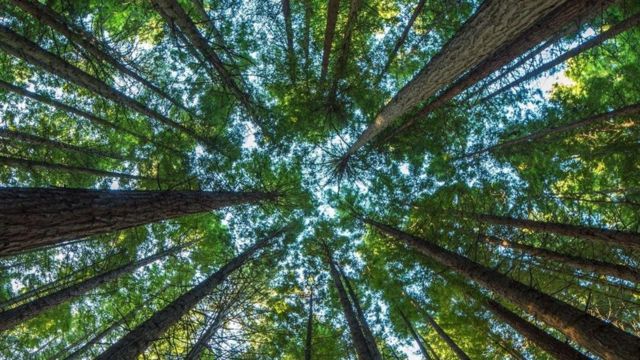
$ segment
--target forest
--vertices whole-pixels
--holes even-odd
[[[0,0],[0,359],[53,360],[71,359],[362,360],[577,359],[640,360],[640,0]]]

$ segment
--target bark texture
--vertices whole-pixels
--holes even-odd
[[[287,53],[290,79],[292,83],[296,83],[296,78],[297,68],[295,52],[294,45],[294,35],[292,23],[290,0],[281,0],[282,9],[285,25],[286,38],[287,46]]]
[[[0,188],[0,255],[5,255],[93,235],[119,230],[185,215],[209,211],[223,207],[274,199],[276,195],[272,193],[250,192],[157,191],[99,190],[56,188]]]
[[[325,79],[327,74],[330,57],[333,41],[335,35],[335,31],[338,15],[339,10],[340,0],[328,0],[327,19],[324,38],[322,59],[320,79],[321,83]]]
[[[633,250],[640,249],[640,234],[637,233],[606,229],[574,225],[554,222],[547,222],[485,214],[470,214],[471,217],[479,221],[495,225],[502,225],[534,231],[557,234],[558,235],[574,237],[610,245],[612,244]]]
[[[468,356],[453,340],[437,323],[430,315],[425,312],[424,314],[427,321],[433,328],[441,339],[445,342],[456,355],[460,360],[471,360]]]
[[[503,0],[485,0],[477,12],[465,23],[460,31],[429,62],[411,81],[400,90],[388,104],[383,107],[374,120],[347,151],[346,157],[350,156],[390,125],[399,117],[403,115],[421,102],[426,100],[442,88],[450,84],[467,71],[476,66],[506,44],[513,40],[542,18],[564,3],[566,0],[543,0],[535,1]]]
[[[364,220],[367,224],[371,225],[382,233],[401,241],[443,266],[477,283],[483,287],[508,300],[533,316],[559,331],[578,344],[605,359],[619,359],[630,360],[637,359],[637,355],[640,351],[640,338],[625,332],[606,322],[592,316],[548,295],[514,280],[507,276],[439,246],[424,239],[416,237],[392,227],[372,220]]]
[[[176,122],[155,110],[149,108],[140,102],[115,89],[96,77],[89,74],[56,55],[42,48],[37,44],[15,32],[6,26],[0,24],[0,48],[10,54],[60,77],[116,103],[130,109],[173,129],[182,132],[207,145],[211,145],[210,140],[202,137],[190,129]]]
[[[509,310],[497,302],[492,300],[488,300],[486,307],[498,318],[513,328],[526,338],[557,359],[576,360],[588,360],[589,358],[576,350],[569,345],[560,341]]]
[[[357,22],[358,15],[362,5],[362,0],[351,0],[346,24],[343,32],[344,34],[338,52],[338,56],[335,64],[335,68],[332,85],[330,90],[329,101],[331,106],[335,101],[337,94],[339,82],[344,76],[350,55],[350,53],[352,38]]]
[[[31,301],[0,313],[0,331],[10,329],[18,324],[35,317],[45,311],[72,299],[81,296],[94,289],[123,275],[131,272],[138,268],[149,264],[155,261],[182,250],[189,243],[185,243],[171,248],[153,255],[118,267],[54,292],[35,299]]]
[[[137,326],[95,359],[100,360],[135,360],[154,341],[160,337],[173,325],[214,289],[228,278],[230,274],[244,265],[257,251],[270,245],[271,241],[283,233],[284,229],[260,240],[230,261],[217,271],[199,284],[173,301],[168,305]]]
[[[539,248],[524,244],[514,242],[492,236],[482,235],[482,238],[487,242],[507,248],[511,248],[531,255],[537,257],[558,262],[581,270],[587,272],[591,272],[602,275],[611,276],[637,283],[640,283],[640,271],[628,266],[615,264],[593,259],[584,258],[577,256],[565,254],[550,250]]]

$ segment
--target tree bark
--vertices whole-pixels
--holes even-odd
[[[474,219],[482,222],[497,225],[502,225],[534,231],[579,238],[607,245],[612,244],[633,250],[640,250],[640,234],[637,233],[606,229],[551,222],[547,222],[485,214],[464,213]]]
[[[445,249],[424,239],[416,237],[387,225],[382,224],[366,218],[365,222],[384,234],[401,241],[443,266],[477,283],[483,287],[503,297],[537,318],[559,331],[578,344],[605,359],[623,359],[628,360],[637,359],[637,355],[640,351],[640,338],[636,337],[592,316],[548,295],[514,280],[503,274],[472,261],[467,258]]]
[[[46,162],[44,161],[30,160],[12,157],[0,156],[0,165],[3,165],[30,170],[34,168],[71,173],[83,174],[101,177],[107,177],[136,180],[149,180],[153,181],[156,179],[147,177],[127,174],[123,173],[102,170],[77,166]]]
[[[428,322],[433,328],[441,339],[445,342],[456,355],[460,360],[471,360],[468,356],[451,338],[437,323],[429,314],[424,311],[424,315]]]
[[[304,360],[311,360],[312,358],[313,346],[312,348],[313,336],[313,287],[311,287],[310,290],[308,311],[308,315],[306,332],[305,349],[305,355]]]
[[[546,352],[558,359],[577,360],[588,360],[589,358],[582,354],[566,343],[560,341],[527,321],[495,301],[488,299],[486,306],[495,316],[513,328],[526,338],[531,341]]]
[[[110,86],[101,80],[87,73],[56,55],[42,48],[30,40],[18,34],[4,25],[0,25],[0,47],[8,53],[25,61],[41,68],[66,80],[127,108],[131,109],[164,125],[184,133],[209,146],[213,146],[209,139],[204,138],[192,130],[147,107],[143,104]]]
[[[341,280],[340,274],[333,260],[332,256],[328,247],[326,247],[326,254],[328,265],[329,263],[330,274],[334,283],[349,329],[358,360],[372,360],[373,358],[370,353],[367,341],[360,327],[358,320],[343,284]]]
[[[412,14],[401,35],[397,40],[392,50],[389,54],[388,58],[383,68],[379,74],[375,82],[377,84],[383,79],[389,68],[395,59],[399,51],[403,46],[414,23],[418,16],[422,13],[426,0],[419,0]]]
[[[292,83],[296,83],[296,59],[294,47],[294,36],[292,24],[291,11],[290,0],[281,0],[282,10],[283,15],[285,24],[285,28],[287,44],[287,53],[290,79]]]
[[[81,296],[90,291],[106,283],[114,280],[125,274],[130,273],[136,269],[142,267],[162,258],[180,251],[191,242],[178,245],[137,261],[131,262],[82,281],[13,308],[0,313],[0,331],[11,329],[20,323],[24,322],[35,317],[43,312],[77,297]]]
[[[368,349],[374,360],[382,360],[382,356],[380,353],[376,343],[375,338],[366,320],[366,317],[362,308],[360,304],[359,299],[350,282],[339,265],[336,266],[342,278],[347,290],[356,313],[360,327],[364,336],[366,340]]]
[[[530,144],[536,140],[543,139],[549,136],[556,136],[563,133],[592,125],[615,117],[628,116],[640,114],[640,103],[636,103],[618,109],[595,115],[562,125],[541,130],[522,137],[510,140],[479,150],[466,154],[460,158],[467,158],[490,152],[494,152],[498,150],[503,150],[512,146],[525,143]]]
[[[50,7],[32,0],[12,0],[12,2],[26,12],[30,14],[40,22],[52,28],[83,48],[90,54],[96,58],[109,64],[123,74],[137,81],[161,97],[170,102],[175,106],[187,112],[191,112],[182,103],[163,90],[129,68],[110,54],[103,44],[89,32],[80,29],[69,23],[59,14]]]
[[[34,145],[40,145],[52,149],[57,149],[63,151],[69,151],[86,155],[109,158],[119,160],[127,160],[125,157],[118,154],[85,147],[78,146],[61,142],[56,140],[52,140],[39,136],[5,128],[0,128],[0,138],[7,138]]]
[[[335,35],[335,31],[338,15],[339,10],[340,0],[328,0],[327,19],[325,32],[324,39],[322,60],[321,67],[320,82],[324,81],[327,75],[329,62],[333,41]]]
[[[478,11],[465,23],[460,31],[429,62],[415,77],[396,94],[392,100],[383,107],[374,120],[360,135],[356,141],[345,153],[344,158],[347,159],[396,120],[417,105],[434,95],[438,90],[454,81],[467,71],[473,68],[489,57],[503,46],[514,40],[534,24],[567,0],[544,0],[523,2],[516,0],[488,0],[483,2]]]
[[[580,54],[601,44],[605,41],[618,35],[640,24],[640,14],[636,14],[613,26],[609,29],[596,36],[573,49],[554,59],[544,64],[520,78],[504,86],[482,99],[481,102],[487,101],[520,84],[536,77],[562,63]]]
[[[417,344],[425,360],[431,360],[431,357],[429,355],[428,351],[422,341],[422,340],[415,330],[413,326],[404,313],[399,309],[398,310],[398,311],[401,317],[405,323],[410,332],[411,336],[415,339],[414,340]]]
[[[184,35],[197,51],[199,51],[206,60],[214,69],[219,76],[225,88],[231,92],[248,112],[251,116],[256,115],[250,96],[242,90],[217,54],[212,48],[185,11],[176,0],[152,0],[152,3],[161,10],[160,13],[168,23],[175,23]]]
[[[190,214],[210,211],[224,207],[275,199],[278,194],[258,192],[215,192],[193,191],[141,191],[50,188],[0,188],[0,255],[5,255],[93,235],[124,229]]]
[[[577,256],[564,254],[550,250],[539,248],[524,244],[517,243],[504,239],[498,238],[494,236],[482,235],[482,237],[486,242],[504,247],[513,249],[527,253],[533,256],[555,261],[581,270],[587,272],[591,272],[602,275],[616,277],[620,279],[627,280],[636,283],[640,283],[640,272],[628,266],[609,263],[593,259],[584,258]]]
[[[160,337],[173,325],[178,322],[181,318],[220,284],[225,281],[230,274],[241,267],[259,250],[268,246],[273,239],[283,234],[286,228],[274,233],[260,240],[230,261],[217,271],[199,284],[173,301],[162,309],[155,313],[151,317],[140,324],[95,359],[100,360],[134,360],[154,341]]]
[[[344,33],[335,65],[335,69],[333,78],[333,82],[330,90],[329,99],[330,106],[333,106],[336,100],[339,81],[343,78],[346,70],[347,62],[349,58],[351,46],[352,37],[357,21],[358,14],[362,5],[362,0],[350,0],[350,8],[344,30]]]

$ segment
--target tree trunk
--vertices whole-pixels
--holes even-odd
[[[198,51],[202,54],[208,63],[212,66],[219,76],[226,89],[230,91],[251,115],[255,115],[255,110],[250,96],[241,89],[234,79],[232,74],[227,70],[222,61],[217,54],[211,47],[206,39],[202,35],[186,12],[176,0],[152,0],[152,2],[157,8],[161,9],[160,13],[170,23],[175,23],[184,35],[194,47]]]
[[[340,0],[328,0],[327,19],[325,32],[324,39],[322,60],[321,67],[320,82],[324,81],[327,75],[329,62],[333,41],[335,35],[335,31],[338,15],[339,10]]]
[[[40,145],[52,149],[57,149],[63,151],[69,151],[81,154],[99,157],[104,157],[113,159],[126,161],[127,159],[123,156],[113,153],[90,148],[83,147],[48,139],[47,138],[5,128],[0,128],[0,138],[12,139],[34,145]]]
[[[26,12],[30,14],[40,22],[54,29],[84,49],[90,54],[96,58],[109,64],[123,74],[139,82],[152,91],[161,97],[167,100],[177,107],[185,111],[190,112],[182,103],[163,90],[129,68],[109,54],[104,44],[102,44],[90,33],[78,28],[67,22],[61,15],[57,13],[49,6],[30,0],[12,0],[12,2]]]
[[[4,25],[0,25],[0,47],[8,53],[25,61],[41,68],[66,80],[114,102],[157,121],[162,124],[184,133],[205,144],[213,146],[210,140],[202,137],[192,130],[174,121],[110,86],[101,80],[87,73],[56,55],[42,48],[30,40],[18,34]]]
[[[609,29],[596,36],[573,49],[554,59],[544,64],[520,78],[508,84],[492,93],[481,100],[481,102],[487,101],[520,84],[536,77],[562,63],[580,54],[601,44],[605,41],[640,24],[640,14],[636,14],[613,26]]]
[[[477,12],[469,19],[452,39],[429,62],[413,79],[398,92],[390,102],[383,107],[374,120],[361,134],[356,141],[345,153],[344,158],[347,159],[401,116],[408,112],[415,106],[431,97],[440,89],[450,84],[462,75],[482,62],[502,47],[515,39],[542,18],[566,1],[564,0],[549,0],[529,1],[525,2],[516,0],[485,0]]]
[[[13,308],[0,313],[0,331],[10,329],[18,324],[35,317],[45,311],[82,295],[106,283],[114,280],[137,269],[169,255],[174,254],[186,247],[194,242],[178,245],[137,261],[131,262],[82,281]]]
[[[205,349],[207,347],[207,343],[219,329],[227,315],[228,308],[223,307],[216,315],[211,323],[202,334],[185,357],[185,360],[197,360],[201,358],[202,353]]]
[[[569,0],[548,15],[543,18],[524,32],[514,40],[502,47],[494,54],[482,62],[450,86],[433,101],[427,104],[382,142],[385,142],[394,136],[410,127],[429,113],[440,107],[460,93],[512,61],[534,46],[547,39],[567,31],[567,27],[578,29],[580,24],[598,14],[605,8],[615,2],[614,0]]]
[[[490,333],[490,337],[493,342],[506,352],[509,356],[515,360],[527,360],[522,355],[509,344],[505,342],[502,338],[499,337],[494,334]]]
[[[561,332],[576,343],[605,359],[623,359],[628,360],[637,359],[637,355],[640,351],[640,339],[613,326],[548,295],[514,280],[496,271],[474,262],[467,258],[445,249],[435,244],[383,224],[367,219],[365,222],[385,234],[403,242],[443,266],[477,283],[483,287],[503,297],[542,321]]]
[[[308,73],[310,65],[310,47],[311,19],[313,15],[312,12],[312,7],[311,0],[303,0],[304,8],[304,23],[303,46],[303,53],[304,59],[305,75],[308,82]]]
[[[431,360],[431,359],[427,350],[420,337],[415,330],[413,326],[406,316],[405,315],[399,308],[398,311],[401,317],[405,323],[410,332],[411,336],[415,339],[414,340],[417,344],[425,360]]]
[[[310,289],[308,312],[307,326],[306,330],[305,351],[305,355],[304,360],[311,360],[312,358],[313,346],[312,348],[313,332],[313,286]]]
[[[424,315],[429,323],[433,328],[441,339],[445,342],[456,355],[460,360],[471,360],[467,355],[451,338],[437,323],[429,314],[424,311]]]
[[[550,250],[539,248],[502,239],[493,236],[481,235],[486,242],[501,246],[506,248],[510,248],[524,252],[534,256],[558,262],[581,270],[585,272],[591,272],[602,275],[616,277],[620,279],[627,280],[636,283],[640,283],[640,272],[628,266],[609,263],[593,259],[584,258],[577,256],[564,254]]]
[[[628,116],[640,114],[640,103],[636,103],[618,109],[595,115],[562,125],[541,130],[522,137],[510,140],[479,150],[466,154],[461,158],[469,158],[480,154],[502,150],[522,143],[530,144],[535,141],[550,136],[555,136],[566,132],[585,127],[610,119],[617,117]]]
[[[100,360],[134,360],[154,341],[161,337],[170,327],[176,323],[199,302],[209,294],[220,284],[225,281],[230,274],[244,265],[257,251],[270,245],[271,241],[285,232],[286,227],[260,240],[230,261],[217,271],[199,284],[173,301],[162,309],[158,311],[131,331],[95,359]]]
[[[30,160],[11,157],[0,156],[0,165],[5,165],[11,167],[22,168],[28,170],[36,168],[69,173],[74,173],[90,175],[100,177],[106,177],[136,180],[146,180],[155,181],[156,179],[147,177],[116,172],[102,170],[77,166],[45,162],[45,161]],[[0,229],[1,234],[2,229]]]
[[[7,255],[26,250],[98,234],[124,229],[190,214],[210,211],[224,207],[275,199],[277,195],[273,193],[251,192],[156,191],[99,190],[56,188],[0,188],[0,255]]]
[[[370,353],[367,341],[360,327],[358,320],[343,284],[341,280],[340,274],[336,267],[329,249],[330,248],[326,247],[326,255],[330,270],[330,274],[334,283],[349,329],[358,360],[372,360],[373,358]]]
[[[579,238],[607,245],[612,244],[633,250],[640,249],[640,234],[637,233],[598,228],[551,222],[547,222],[485,214],[465,213],[467,215],[479,221],[495,225],[502,225],[529,230]]]
[[[350,282],[339,265],[336,266],[342,278],[352,302],[354,308],[363,334],[367,342],[367,346],[371,355],[372,355],[374,360],[381,360],[382,356],[379,351],[376,343],[375,338],[366,320],[366,317],[362,308],[360,304],[359,299]]]
[[[296,60],[294,46],[294,35],[293,31],[291,13],[290,0],[281,0],[282,9],[285,25],[286,36],[287,44],[287,53],[289,68],[289,74],[291,82],[294,83],[296,82]]]
[[[357,22],[358,14],[362,5],[362,0],[350,0],[350,8],[344,30],[344,35],[340,47],[337,59],[335,65],[335,69],[332,84],[329,95],[329,102],[331,108],[336,102],[337,93],[339,82],[344,76],[346,69],[350,53],[352,36]]]
[[[416,6],[412,14],[401,35],[396,42],[383,68],[376,79],[375,84],[377,84],[383,79],[389,68],[395,59],[397,54],[404,44],[413,25],[418,16],[422,13],[426,0],[420,0]]]
[[[516,330],[520,334],[557,359],[588,360],[589,358],[582,354],[566,343],[560,341],[517,315],[493,300],[487,300],[486,306],[495,316]]]

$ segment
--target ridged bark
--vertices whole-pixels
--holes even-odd
[[[255,109],[249,94],[245,93],[237,83],[233,76],[227,69],[218,55],[197,28],[195,24],[178,2],[175,0],[152,0],[152,3],[161,10],[160,14],[164,17],[167,22],[175,24],[186,38],[214,69],[219,76],[225,88],[230,91],[251,115],[255,115]]]
[[[566,0],[541,0],[535,1],[503,0],[485,0],[477,12],[470,19],[466,21],[461,30],[429,62],[415,77],[396,94],[392,100],[383,107],[373,121],[361,134],[356,141],[347,151],[344,157],[348,158],[396,120],[421,102],[425,101],[442,88],[452,83],[466,71],[470,70],[495,53],[499,49],[515,39],[542,18],[564,3]]]
[[[534,343],[543,350],[558,359],[575,360],[588,360],[589,358],[582,354],[566,343],[560,341],[509,310],[497,302],[489,299],[486,303],[486,308],[490,310],[497,318],[506,323],[527,339]]]
[[[287,54],[289,70],[289,76],[292,83],[296,83],[296,78],[297,68],[295,52],[294,45],[294,34],[292,24],[292,18],[291,11],[290,0],[281,0],[282,10],[283,15],[285,24],[286,40],[287,44]]]
[[[580,24],[587,21],[599,13],[608,6],[615,2],[614,0],[568,0],[548,15],[544,17],[514,40],[502,47],[487,59],[483,61],[466,74],[457,80],[434,100],[423,107],[390,135],[384,139],[383,143],[394,136],[410,127],[429,113],[439,108],[460,93],[512,61],[541,42],[567,32],[571,29],[578,29]]]
[[[437,323],[430,315],[424,312],[425,317],[428,323],[431,325],[438,335],[449,347],[456,355],[460,360],[471,360],[468,356],[453,340]]]
[[[231,273],[240,268],[259,250],[270,245],[273,239],[281,235],[286,229],[282,229],[260,240],[230,261],[217,271],[192,289],[177,298],[168,305],[154,314],[131,331],[95,359],[100,360],[130,360],[137,359],[151,343],[161,337],[170,327],[176,323],[199,302],[209,294],[219,285],[224,282]]]
[[[340,0],[328,0],[327,19],[324,37],[323,50],[320,79],[321,83],[325,80],[328,70],[329,63],[333,41],[335,35],[335,31],[338,15],[339,10]]]
[[[147,107],[140,102],[115,89],[96,77],[89,74],[58,56],[42,48],[37,44],[10,29],[8,26],[0,25],[0,48],[12,55],[41,68],[66,80],[125,107],[130,109],[173,129],[182,132],[207,145],[211,145],[210,140],[202,137],[192,130],[174,121],[154,110]]]
[[[310,288],[308,311],[308,314],[306,330],[305,349],[305,353],[304,360],[311,360],[313,351],[313,287]]]
[[[550,250],[535,247],[528,245],[515,242],[493,236],[482,235],[483,239],[488,242],[502,247],[515,249],[536,257],[554,261],[586,272],[615,277],[621,279],[637,283],[640,283],[640,271],[624,265],[614,264],[598,260],[585,258],[577,256],[565,254]]]
[[[405,43],[409,33],[419,15],[421,14],[425,4],[427,0],[420,0],[414,9],[414,10],[401,35],[395,43],[393,48],[389,54],[388,58],[383,68],[379,74],[375,82],[377,84],[383,79],[389,68],[395,59],[399,51]]]
[[[605,41],[614,37],[640,24],[640,14],[636,14],[617,24],[591,39],[558,57],[544,64],[520,78],[504,86],[482,99],[481,102],[487,101],[520,84],[536,77],[562,63],[576,56],[601,44]]]
[[[3,156],[0,156],[0,165],[5,165],[10,167],[21,168],[26,170],[39,169],[64,172],[90,175],[100,177],[106,177],[136,180],[154,180],[156,179],[147,177],[103,170],[78,166],[61,164],[35,160],[31,160],[19,158]]]
[[[424,239],[408,234],[390,226],[367,219],[365,222],[384,234],[403,242],[434,261],[508,300],[533,316],[559,331],[578,344],[605,359],[614,359],[635,360],[640,352],[640,338],[625,332],[606,322],[592,316],[548,295],[514,280],[505,275],[484,266],[456,253],[452,252]]]
[[[331,277],[333,281],[347,323],[358,360],[373,360],[366,339],[361,329],[355,312],[342,282],[340,274],[333,259],[329,249],[326,247],[326,255]]]
[[[11,139],[30,144],[43,146],[51,149],[55,149],[63,151],[68,151],[86,155],[109,158],[119,160],[128,160],[123,156],[117,154],[96,149],[89,148],[70,144],[23,132],[0,127],[0,138]]]
[[[428,351],[423,343],[423,339],[418,335],[415,329],[412,324],[403,312],[399,309],[398,308],[398,312],[405,323],[405,324],[409,330],[411,335],[418,346],[425,360],[431,360],[431,358]]]
[[[0,331],[10,329],[21,323],[37,316],[43,312],[77,297],[81,296],[94,289],[102,285],[118,278],[137,269],[181,250],[191,243],[184,243],[140,260],[131,262],[82,281],[18,306],[0,313]]]
[[[16,5],[42,23],[54,29],[84,49],[95,58],[105,62],[112,66],[123,74],[137,81],[161,97],[170,102],[175,106],[185,111],[190,112],[182,103],[157,86],[134,71],[108,53],[108,51],[104,45],[90,33],[76,27],[72,24],[68,23],[61,15],[57,13],[50,7],[32,0],[10,0]]]
[[[224,207],[275,199],[276,194],[257,192],[215,192],[193,191],[141,191],[50,188],[0,188],[0,255],[5,255],[93,235],[115,231],[195,213],[205,212]]]
[[[640,234],[638,233],[575,225],[552,222],[547,222],[485,214],[468,214],[464,213],[472,218],[485,223],[496,225],[503,225],[517,228],[521,228],[533,231],[551,233],[559,235],[579,238],[607,245],[615,245],[634,250],[640,249]]]

